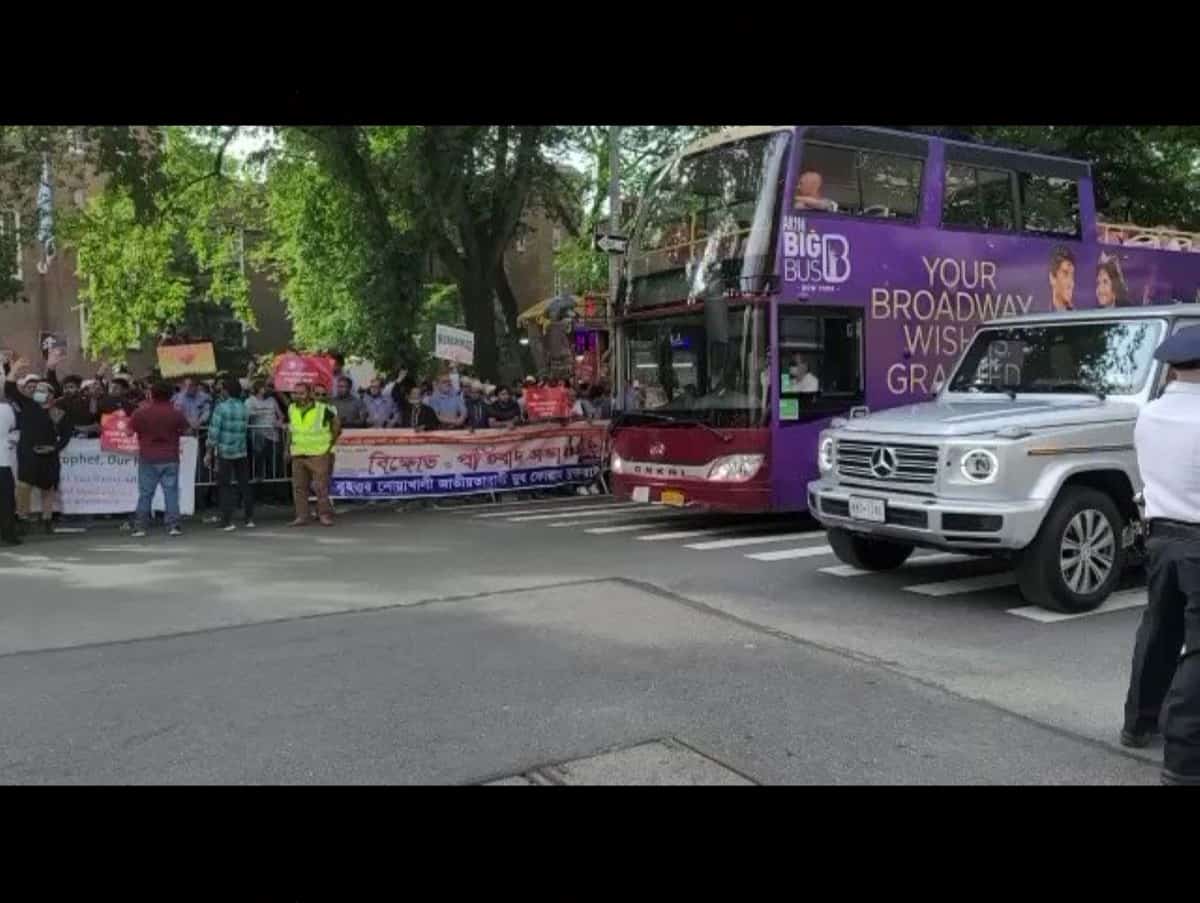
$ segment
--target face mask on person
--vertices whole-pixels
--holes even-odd
[[[49,393],[42,391],[35,391],[32,396],[34,401],[39,404],[46,404],[50,397]]]

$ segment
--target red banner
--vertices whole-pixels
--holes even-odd
[[[101,420],[100,447],[101,451],[126,454],[137,454],[139,450],[138,436],[131,430],[130,417],[122,410],[115,412],[102,415]]]
[[[332,359],[321,356],[287,353],[276,358],[273,374],[275,389],[282,392],[293,392],[298,384],[304,382],[314,386],[320,384],[332,391],[333,373],[334,364]]]
[[[528,387],[523,393],[526,417],[531,420],[542,419],[565,418],[570,416],[570,405],[567,390],[561,387],[552,388],[548,387]]]

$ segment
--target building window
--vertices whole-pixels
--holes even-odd
[[[0,245],[6,256],[11,253],[12,256],[8,258],[7,274],[10,279],[17,281],[21,281],[23,277],[22,268],[22,250],[20,240],[20,219],[19,212],[11,210],[0,210]]]
[[[794,199],[794,209],[834,212],[859,216],[915,220],[919,209],[923,161],[917,158],[870,150],[806,142]]]

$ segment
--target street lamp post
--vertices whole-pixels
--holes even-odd
[[[610,385],[613,392],[617,394],[616,399],[620,399],[622,395],[619,376],[622,372],[621,367],[621,346],[615,331],[615,319],[614,312],[620,281],[620,256],[612,253],[609,257],[609,288],[607,310],[607,325],[609,348]],[[620,235],[620,189],[619,126],[611,125],[609,131],[609,203],[610,207],[609,228],[609,235]]]

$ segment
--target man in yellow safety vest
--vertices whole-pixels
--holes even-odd
[[[342,427],[332,406],[315,401],[310,385],[302,383],[296,386],[288,412],[290,435],[286,453],[291,462],[295,520],[289,525],[297,527],[309,524],[308,512],[309,486],[313,484],[316,494],[319,519],[323,526],[333,526],[333,512],[329,497],[329,487],[332,465],[332,451]]]

